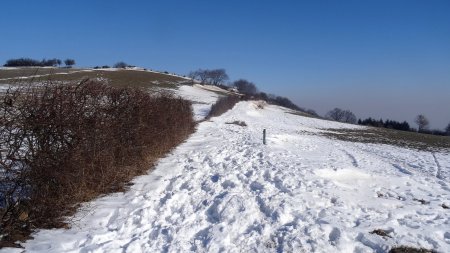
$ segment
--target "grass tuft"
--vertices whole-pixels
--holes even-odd
[[[419,150],[433,152],[447,150],[450,152],[450,138],[445,136],[440,136],[411,132],[380,128],[370,127],[362,129],[330,129],[326,132],[321,133],[321,135],[335,139],[352,142],[383,144],[409,148]]]

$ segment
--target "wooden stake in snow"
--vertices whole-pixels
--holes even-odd
[[[266,129],[263,129],[263,144],[266,145]]]

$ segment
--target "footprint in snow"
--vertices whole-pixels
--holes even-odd
[[[220,177],[220,175],[218,174],[214,174],[216,175],[211,176],[211,181],[215,183],[217,183]]]
[[[264,190],[264,186],[260,183],[256,181],[253,181],[250,185],[250,189],[255,192],[262,192]]]
[[[339,229],[335,227],[334,227],[330,233],[329,234],[329,240],[332,245],[336,245],[339,240],[341,236],[341,233]]]

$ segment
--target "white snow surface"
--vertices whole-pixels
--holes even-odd
[[[194,115],[194,120],[198,121],[204,119],[208,114],[210,110],[212,105],[216,102],[221,95],[217,93],[204,89],[202,85],[196,84],[192,86],[186,85],[181,85],[178,90],[173,90],[175,94],[180,96],[192,102],[192,104]]]
[[[135,179],[130,190],[101,197],[87,204],[71,220],[72,228],[66,229],[40,230],[33,234],[34,238],[22,244],[27,252],[387,252],[392,246],[403,245],[432,249],[442,252],[450,252],[450,211],[440,205],[450,205],[450,157],[448,153],[432,153],[385,145],[355,143],[333,140],[317,134],[327,128],[353,128],[357,126],[343,124],[289,114],[287,109],[269,105],[259,110],[254,102],[240,102],[234,108],[223,115],[199,124],[196,132],[185,142],[159,161],[155,169]],[[179,92],[186,97],[209,105],[218,98],[209,96],[194,87],[182,87]],[[375,229],[385,229],[389,234],[389,238],[369,233]],[[267,129],[267,145],[262,144],[262,129]],[[245,121],[248,126],[244,127],[229,123],[235,121]],[[20,252],[23,250],[7,248],[0,252]],[[422,199],[429,203],[422,204],[416,200]],[[196,110],[204,110],[197,105]]]

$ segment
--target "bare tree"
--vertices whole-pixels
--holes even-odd
[[[336,121],[347,123],[355,124],[357,121],[356,117],[351,111],[347,110],[343,110],[339,108],[334,108],[325,115],[326,118]]]
[[[129,66],[128,64],[122,61],[119,62],[116,63],[116,65],[115,63],[113,67],[116,68],[125,68]]]
[[[418,131],[420,132],[427,129],[429,125],[429,121],[428,120],[423,114],[420,114],[416,117],[415,122],[418,126]]]
[[[335,108],[331,110],[325,115],[326,118],[336,121],[340,121],[342,117],[342,114],[343,110],[339,108]]]
[[[315,116],[319,116],[315,110],[311,109],[307,109],[306,112],[311,115]]]
[[[188,77],[192,79],[193,81],[197,79],[198,79],[198,71],[191,71],[190,73],[189,71]]]
[[[356,115],[355,117],[354,113],[348,110],[345,110],[344,113],[342,122],[354,124],[357,122]]]
[[[229,79],[228,75],[226,73],[225,69],[219,69],[207,70],[199,69],[197,70],[189,73],[189,77],[190,77],[195,80],[199,80],[202,84],[221,85],[223,85],[225,81]]]
[[[212,70],[208,70],[207,72],[209,81],[210,84],[215,85],[223,85],[225,81],[229,79],[229,78],[225,70],[226,69],[216,69]]]
[[[450,136],[450,122],[445,129],[445,131],[446,135]]]
[[[244,94],[252,95],[256,94],[258,90],[257,89],[255,84],[244,79],[240,79],[234,82],[233,81],[233,86],[235,86],[239,92],[243,93]]]
[[[75,65],[75,60],[71,59],[66,59],[64,62],[66,66],[66,67],[70,68],[71,67],[74,65]]]
[[[198,69],[198,70],[190,72],[188,76],[194,80],[196,80],[200,81],[201,84],[203,84],[207,83],[208,79],[208,72],[209,70]]]

